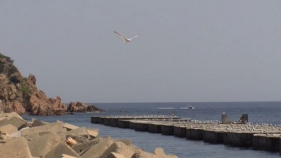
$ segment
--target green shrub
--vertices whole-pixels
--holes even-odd
[[[22,81],[20,85],[21,85],[21,90],[22,92],[24,97],[27,96],[29,96],[31,93],[31,91],[25,82],[26,81]]]
[[[13,73],[18,72],[18,69],[13,65],[12,64],[8,71],[8,76],[11,76]]]

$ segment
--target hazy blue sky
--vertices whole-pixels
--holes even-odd
[[[15,60],[15,64],[26,78],[31,73],[37,77],[37,87],[45,92],[48,97],[61,96],[63,102],[77,101],[88,102],[148,102],[221,101],[281,101],[281,0],[179,0],[175,1],[167,0],[143,0],[139,1],[125,0],[116,1],[110,0],[15,0],[0,0],[0,52]],[[129,37],[138,34],[142,35],[129,43],[125,43],[112,31],[117,31]]]

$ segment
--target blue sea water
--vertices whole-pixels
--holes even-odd
[[[166,153],[174,154],[181,158],[235,158],[239,157],[244,158],[254,158],[258,157],[269,158],[280,157],[279,153],[274,153],[270,152],[253,150],[250,148],[241,148],[228,146],[220,144],[217,145],[205,143],[202,141],[193,141],[182,138],[178,138],[173,136],[164,136],[160,134],[155,134],[144,132],[139,132],[129,129],[123,129],[106,126],[98,124],[92,124],[90,120],[92,116],[117,115],[155,115],[160,113],[164,115],[169,115],[172,113],[177,116],[184,118],[188,118],[200,120],[220,120],[222,112],[225,112],[232,120],[237,121],[242,114],[248,114],[249,118],[249,122],[258,123],[264,123],[281,125],[281,118],[280,114],[281,110],[281,102],[203,102],[205,103],[197,102],[188,102],[183,103],[93,103],[98,107],[107,111],[103,113],[75,113],[74,115],[58,116],[35,116],[23,115],[23,118],[29,120],[32,118],[52,122],[59,120],[79,126],[85,126],[99,129],[99,135],[104,136],[108,135],[117,139],[131,139],[135,145],[147,151],[152,152],[155,148],[160,147],[164,149]],[[187,106],[192,106],[196,109],[180,109]]]

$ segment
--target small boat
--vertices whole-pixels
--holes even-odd
[[[189,105],[190,106],[184,107],[179,108],[181,109],[196,109],[194,107]]]

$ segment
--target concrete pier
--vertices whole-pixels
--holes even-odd
[[[197,140],[207,142],[207,143],[222,144],[240,147],[253,147],[253,149],[269,151],[280,152],[281,155],[281,138],[281,127],[264,124],[255,124],[247,123],[247,117],[240,119],[241,120],[246,120],[244,124],[240,122],[238,123],[223,124],[217,121],[202,121],[186,119],[182,119],[177,117],[164,116],[155,115],[157,116],[134,116],[92,117],[91,120],[92,123],[98,123],[114,127],[124,128],[128,128],[137,131],[143,131],[151,133],[160,133],[163,135],[173,135],[176,137],[180,137],[185,138],[189,140]],[[227,123],[227,119],[228,118],[222,118],[226,121],[223,123]]]

